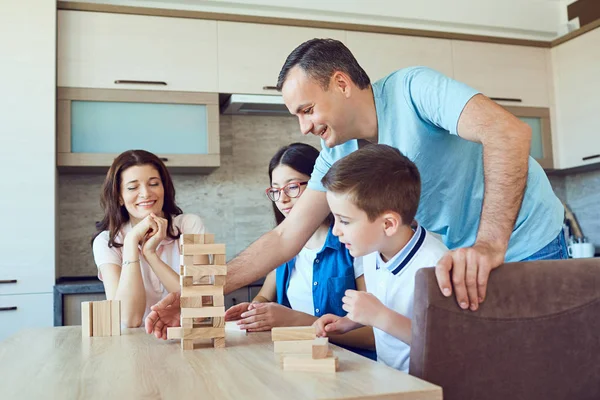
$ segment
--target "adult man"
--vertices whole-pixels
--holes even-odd
[[[437,264],[436,273],[440,289],[447,296],[451,295],[453,285],[457,301],[461,308],[475,310],[485,298],[487,281],[491,270],[506,261],[537,259],[566,258],[566,247],[562,231],[563,209],[540,165],[529,156],[531,132],[527,125],[475,90],[427,68],[417,67],[400,70],[371,85],[367,75],[350,52],[341,42],[330,39],[313,39],[298,46],[288,57],[279,75],[278,87],[290,112],[298,117],[302,133],[321,136],[323,147],[307,189],[286,220],[276,228],[264,235],[229,263],[226,292],[232,291],[261,277],[296,254],[329,212],[321,179],[334,162],[369,142],[387,144],[397,148],[416,164],[421,174],[422,188],[419,209],[415,219],[428,230],[440,234],[450,250]]]
[[[324,145],[306,192],[285,222],[259,239],[230,263],[227,290],[232,290],[258,278],[297,253],[329,210],[320,180],[334,161],[357,149],[363,142],[384,143],[396,147],[417,164],[422,175],[423,189],[417,220],[427,229],[440,234],[451,251],[439,262],[436,271],[440,288],[446,296],[450,295],[452,279],[459,306],[476,310],[483,299],[490,271],[505,261],[563,257],[564,239],[562,235],[563,209],[540,166],[529,155],[531,132],[527,125],[475,90],[426,68],[416,68],[401,70],[371,85],[367,76],[348,49],[340,42],[329,39],[314,39],[300,45],[288,57],[279,76],[278,87],[290,112],[298,117],[302,133],[320,136]]]

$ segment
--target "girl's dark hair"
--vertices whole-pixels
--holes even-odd
[[[163,162],[154,154],[144,150],[130,150],[122,153],[115,158],[107,174],[103,184],[100,202],[104,215],[103,219],[95,224],[97,231],[93,236],[91,241],[92,245],[95,238],[105,230],[109,230],[109,247],[122,247],[121,243],[115,243],[115,238],[121,228],[129,219],[129,214],[124,205],[120,206],[122,172],[133,166],[152,165],[159,173],[164,189],[164,197],[163,210],[164,218],[168,221],[167,236],[172,239],[178,239],[180,232],[175,232],[172,223],[172,218],[183,213],[181,209],[175,204],[175,189],[169,173]]]
[[[316,161],[319,155],[319,151],[312,146],[302,143],[293,143],[279,149],[272,158],[269,163],[269,181],[271,184],[273,170],[280,165],[285,165],[305,175],[310,176],[313,170]],[[272,206],[277,226],[286,218],[279,210],[273,201]],[[325,220],[330,226],[333,222],[333,215],[329,214]]]

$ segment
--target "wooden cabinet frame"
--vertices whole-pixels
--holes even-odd
[[[61,169],[72,170],[109,167],[118,154],[106,153],[71,153],[71,101],[124,102],[206,105],[207,117],[207,133],[208,137],[207,154],[157,154],[165,163],[169,167],[180,168],[215,168],[220,166],[219,113],[218,94],[214,93],[180,92],[166,91],[73,88],[57,87],[57,166]]]
[[[543,155],[543,159],[536,159],[541,166],[546,170],[554,168],[552,143],[552,139],[550,119],[550,112],[548,108],[540,107],[528,107],[506,106],[502,106],[509,112],[518,117],[540,118],[541,128],[542,151]]]

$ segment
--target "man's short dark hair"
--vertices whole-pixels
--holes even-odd
[[[398,213],[401,217],[404,225],[410,225],[415,217],[418,207],[421,188],[420,175],[416,165],[395,148],[381,144],[366,146],[337,161],[333,165],[322,179],[322,183],[327,190],[334,193],[348,195],[351,202],[366,213],[370,221],[373,221],[384,213],[390,211]]]
[[[281,91],[289,72],[293,67],[298,66],[310,77],[316,80],[323,89],[327,91],[331,77],[337,71],[345,72],[360,89],[366,89],[370,84],[370,79],[347,47],[342,42],[332,39],[312,39],[303,43],[293,50],[287,58],[279,74],[277,85],[277,90]]]

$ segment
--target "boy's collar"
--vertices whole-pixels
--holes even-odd
[[[378,261],[377,268],[385,266],[392,274],[396,275],[414,258],[418,251],[422,246],[426,235],[426,231],[422,226],[418,225],[411,239],[406,244],[403,248],[386,263],[385,264],[381,258],[381,254],[377,253]]]

